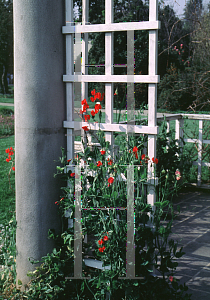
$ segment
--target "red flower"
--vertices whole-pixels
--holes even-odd
[[[154,160],[154,156],[152,159],[153,163],[158,164],[158,159],[156,157]]]
[[[95,114],[95,113],[92,109],[91,114],[94,118]]]
[[[99,246],[100,245],[104,244],[104,241],[102,239],[98,241]]]
[[[95,93],[95,89],[91,91],[91,95],[93,95],[94,97]]]
[[[75,176],[75,173],[71,173],[70,176],[73,177]]]
[[[109,177],[108,180],[109,185],[108,185],[109,187],[111,183],[112,184],[114,182],[114,178],[113,177]]]
[[[10,155],[6,160],[8,163],[11,159],[11,158]]]
[[[110,162],[108,157],[107,162],[108,160],[108,165],[112,165],[113,163],[113,162],[110,158]]]
[[[104,246],[101,248],[99,248],[99,252],[104,252],[105,248]]]
[[[96,100],[92,97],[90,97],[91,102],[94,102]]]
[[[104,236],[103,240],[106,241],[108,241],[108,236]]]
[[[7,153],[9,153],[10,149],[9,151],[9,148],[4,151]]]
[[[60,201],[64,200],[64,197],[60,199]]]
[[[85,118],[85,122],[87,122],[87,120],[90,120],[90,115],[85,115],[84,118]]]
[[[86,112],[86,109],[90,107],[89,106],[88,104],[84,104],[83,107],[83,112]]]
[[[96,98],[100,99],[101,97],[101,93],[99,92],[96,93]]]
[[[95,104],[95,113],[98,113],[99,109],[101,109],[101,107],[102,109],[101,104]]]
[[[173,279],[173,276],[169,276],[169,279],[172,283]]]
[[[55,204],[59,205],[59,202],[57,201],[56,200]]]
[[[12,170],[15,171],[15,167],[12,167]]]
[[[88,105],[87,102],[87,100],[85,99],[81,101],[81,104],[84,105]]]
[[[101,155],[104,155],[105,153],[105,151],[103,150],[101,150]]]
[[[141,157],[142,161],[143,160],[145,159],[145,155],[144,153]]]
[[[133,153],[137,153],[138,149],[136,146],[133,148]]]
[[[99,93],[99,99],[98,97],[99,101],[102,101],[104,96],[104,94],[101,95],[101,93]]]
[[[87,126],[83,126],[82,128],[84,131],[88,131],[89,130]]]
[[[97,167],[100,167],[102,165],[101,161],[98,161],[97,163]]]
[[[68,162],[68,163],[72,160],[70,159],[66,161]]]

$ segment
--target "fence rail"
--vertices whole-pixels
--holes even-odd
[[[210,121],[210,115],[202,114],[204,115],[196,114],[173,114],[175,115],[171,115],[167,116],[167,115],[161,117],[157,117],[158,122],[159,121],[163,121],[165,119],[167,123],[167,132],[169,132],[170,128],[170,121],[175,120],[175,139],[180,141],[179,142],[180,146],[183,146],[183,141],[186,143],[194,143],[195,146],[197,150],[198,158],[195,162],[194,160],[192,164],[198,167],[197,178],[197,186],[200,187],[205,187],[210,188],[210,181],[208,185],[201,184],[202,168],[203,166],[208,167],[210,167],[210,159],[209,157],[209,162],[206,162],[202,161],[202,158],[204,150],[203,144],[210,144],[210,130],[209,128],[208,134],[209,132],[208,137],[209,139],[203,139],[203,133],[204,127],[203,125],[204,121]],[[185,127],[185,121],[187,120],[198,120],[199,124],[198,125],[198,138],[185,138],[186,133],[184,129]],[[209,127],[208,126],[207,131]]]
[[[208,185],[202,184],[201,185],[202,167],[206,167],[210,168],[210,156],[209,158],[209,162],[202,161],[203,151],[203,145],[210,145],[210,127],[209,130],[209,134],[208,139],[203,139],[204,121],[210,121],[210,115],[188,114],[173,114],[167,115],[162,114],[162,116],[157,116],[157,121],[162,121],[166,120],[167,124],[167,132],[169,132],[171,126],[170,122],[175,120],[175,140],[178,140],[180,146],[183,146],[183,142],[187,143],[191,143],[195,144],[195,148],[197,149],[198,157],[197,161],[193,161],[193,165],[198,166],[197,179],[197,187],[203,187],[210,188],[210,181]],[[184,127],[186,120],[197,120],[199,124],[198,133],[198,138],[193,138],[185,137],[186,133]],[[75,153],[80,151],[84,151],[83,146],[81,142],[75,141]],[[100,146],[100,143],[93,143],[90,136],[89,145],[94,146]],[[122,121],[118,124],[126,124],[128,121]],[[146,117],[143,116],[142,119]],[[133,120],[134,122],[137,120]]]

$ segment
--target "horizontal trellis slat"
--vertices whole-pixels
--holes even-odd
[[[158,133],[158,126],[151,127],[147,126],[123,124],[118,124],[94,123],[83,122],[71,121],[73,122],[64,121],[63,124],[64,128],[71,128],[75,130],[79,130],[80,129],[84,126],[88,126],[89,129],[94,130],[100,130],[112,132],[125,132],[125,133],[129,132],[129,130],[132,126],[132,130],[136,132],[134,133],[147,134],[152,134],[157,135]]]
[[[202,166],[210,167],[210,163],[206,162],[202,162]],[[198,166],[198,162],[197,161],[193,161],[193,165],[194,165]]]
[[[96,24],[86,25],[74,24],[77,26],[71,26],[67,25],[62,27],[62,33],[65,34],[83,33],[100,32],[110,32],[119,31],[140,30],[155,30],[160,29],[160,21],[145,21],[143,22],[123,22],[119,23],[103,24]]]
[[[66,82],[105,82],[109,83],[113,82],[117,83],[119,82],[123,82],[128,83],[126,82],[143,83],[157,83],[161,80],[160,79],[159,75],[63,75],[63,81]]]

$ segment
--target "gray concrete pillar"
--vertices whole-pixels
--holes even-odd
[[[62,81],[62,76],[65,72],[64,39],[61,29],[65,21],[65,1],[51,0],[14,0],[14,82],[15,104],[15,120],[16,188],[16,208],[17,230],[16,238],[17,250],[17,279],[21,280],[23,285],[29,282],[28,271],[34,270],[37,265],[33,265],[28,261],[29,257],[38,259],[50,252],[54,246],[54,242],[47,239],[49,229],[54,227],[57,235],[60,231],[61,223],[57,212],[58,208],[55,202],[59,200],[61,193],[60,188],[61,182],[52,176],[56,171],[56,164],[53,160],[57,160],[61,154],[61,146],[66,148],[66,139],[62,123],[65,119],[65,86]]]

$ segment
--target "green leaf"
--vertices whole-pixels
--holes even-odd
[[[22,285],[22,282],[19,278],[18,281],[18,285]]]

